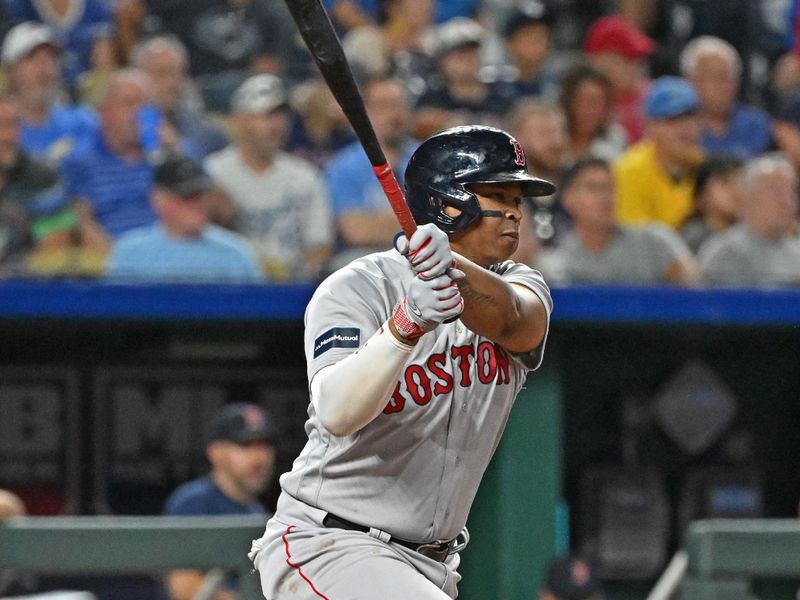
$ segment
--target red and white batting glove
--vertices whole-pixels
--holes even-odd
[[[454,279],[458,279],[461,272],[456,270],[457,264],[451,250],[448,235],[431,223],[419,226],[411,238],[406,238],[402,233],[395,237],[394,244],[396,249],[408,259],[414,272],[422,279],[429,279],[434,278],[450,270],[455,271],[449,275]]]
[[[437,327],[440,323],[457,318],[463,310],[463,300],[455,281],[445,274],[431,279],[422,279],[419,275],[413,279],[408,289],[407,296],[400,301],[395,308],[392,319],[398,333],[407,340],[414,340]]]

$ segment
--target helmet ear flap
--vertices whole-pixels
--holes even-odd
[[[455,233],[463,230],[480,216],[480,206],[476,196],[465,188],[463,184],[452,180],[436,184],[407,183],[407,199],[415,220],[420,224],[433,223],[440,229],[449,234]],[[444,209],[449,206],[458,210],[458,214],[452,216]]]

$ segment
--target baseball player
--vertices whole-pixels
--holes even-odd
[[[460,127],[446,130],[426,140],[412,155],[405,173],[406,198],[419,228],[409,240],[399,235],[395,249],[359,258],[330,276],[318,287],[305,313],[305,347],[310,385],[306,446],[280,482],[282,489],[276,513],[250,551],[267,600],[402,600],[443,600],[457,597],[459,555],[468,540],[465,524],[482,475],[498,443],[514,401],[530,370],[537,368],[542,359],[552,305],[548,288],[538,271],[507,260],[518,244],[521,197],[553,194],[554,185],[528,174],[523,149],[508,133],[490,127]]]

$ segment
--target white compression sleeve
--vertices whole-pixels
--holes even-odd
[[[388,324],[384,324],[360,349],[337,363],[323,368],[314,375],[311,384],[311,401],[323,426],[334,435],[341,436],[349,435],[359,430],[379,415],[386,405],[400,376],[403,367],[413,347],[405,344],[396,339],[389,329]]]

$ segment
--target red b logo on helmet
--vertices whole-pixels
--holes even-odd
[[[525,154],[522,147],[517,140],[511,138],[510,142],[514,148],[515,156],[514,163],[520,166],[526,166],[526,159]]]

